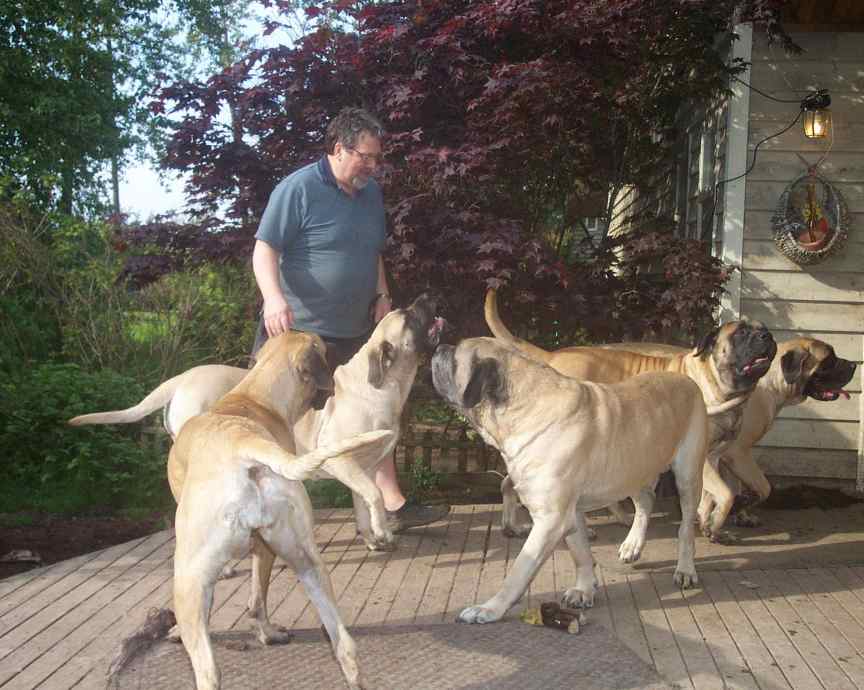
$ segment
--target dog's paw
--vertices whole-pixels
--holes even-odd
[[[527,538],[532,528],[532,524],[527,524],[515,525],[507,524],[502,527],[502,533],[509,538]]]
[[[703,529],[703,532],[710,542],[722,545],[733,545],[739,543],[741,539],[736,535],[726,530],[708,531],[706,534]]]
[[[637,540],[626,539],[620,546],[618,551],[619,559],[624,563],[633,563],[639,560],[641,556],[641,552],[644,546],[644,542],[641,543]]]
[[[253,629],[259,642],[264,646],[287,644],[292,640],[293,634],[285,627],[268,623],[260,623],[253,620]]]
[[[457,618],[457,622],[472,624],[481,624],[499,621],[503,614],[499,613],[493,609],[482,606],[473,606],[465,608],[461,611]]]
[[[734,518],[736,526],[747,528],[755,528],[761,526],[761,519],[757,516],[744,510],[740,510],[735,514]]]
[[[168,632],[165,639],[170,642],[174,643],[178,643],[182,642],[179,627],[179,625],[174,625]]]
[[[237,576],[238,574],[237,570],[233,566],[226,564],[221,571],[218,577],[218,580],[224,580],[233,578]]]
[[[386,552],[395,551],[397,544],[395,537],[391,534],[386,536],[374,537],[370,539],[364,540],[368,549],[371,551]]]
[[[695,571],[690,572],[686,572],[677,568],[673,576],[673,581],[675,585],[682,589],[689,589],[697,586],[699,582],[698,576]]]
[[[595,593],[593,587],[590,592],[574,587],[566,590],[562,598],[562,605],[568,608],[585,609],[594,607]]]

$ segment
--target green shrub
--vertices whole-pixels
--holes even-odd
[[[0,466],[0,499],[6,512],[21,510],[72,513],[139,507],[158,509],[170,506],[171,500],[166,481],[164,450],[141,443],[136,436],[141,430],[134,426],[98,426],[70,427],[65,423],[69,418],[82,413],[126,407],[138,401],[147,392],[138,383],[110,370],[87,373],[75,364],[48,364],[21,369],[0,384],[0,450],[3,460]]]

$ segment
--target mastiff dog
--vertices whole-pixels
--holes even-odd
[[[752,449],[764,437],[783,408],[800,404],[808,400],[832,402],[842,397],[849,398],[849,393],[843,389],[852,379],[856,370],[856,363],[836,356],[833,346],[819,339],[800,337],[778,343],[777,354],[767,374],[761,379],[745,406],[741,428],[736,438],[722,452],[721,463],[756,496],[756,502],[761,502],[770,495],[771,486],[760,467],[754,459]],[[687,352],[681,348],[651,343],[626,343],[616,347],[650,355],[665,352],[671,354]],[[738,526],[756,526],[759,520],[740,508],[734,517]],[[702,501],[713,501],[713,497],[707,494]]]
[[[659,473],[672,468],[680,498],[682,517],[678,535],[678,560],[673,582],[686,589],[698,583],[694,560],[695,523],[708,437],[708,414],[720,412],[737,400],[708,411],[697,384],[679,373],[658,372],[645,374],[614,385],[584,383],[565,376],[491,337],[462,340],[457,346],[439,345],[432,360],[433,384],[440,395],[470,422],[486,442],[500,451],[515,492],[534,520],[530,532],[500,591],[487,602],[461,611],[460,622],[483,623],[499,620],[523,594],[536,573],[560,541],[565,539],[576,565],[577,583],[564,594],[564,603],[573,608],[593,606],[596,581],[583,513],[612,504],[652,484]]]
[[[724,413],[712,416],[709,423],[708,457],[704,467],[703,487],[714,499],[700,503],[700,524],[704,534],[713,541],[724,541],[730,538],[722,529],[735,497],[717,471],[720,456],[738,435],[742,425],[744,405],[760,379],[768,371],[776,352],[776,344],[771,334],[761,323],[754,321],[733,321],[714,329],[700,340],[692,351],[657,350],[651,355],[615,348],[571,347],[549,352],[513,335],[502,322],[498,313],[495,291],[489,290],[486,297],[485,312],[487,324],[495,337],[565,375],[578,380],[602,383],[619,383],[642,373],[663,371],[684,374],[697,384],[708,408],[737,401],[738,405],[730,405]],[[636,508],[632,530],[618,552],[622,561],[631,563],[640,557],[648,521],[653,506],[655,482],[651,482],[631,497]],[[525,532],[525,527],[515,524],[516,506],[509,480],[502,481],[505,529],[518,534]]]
[[[207,629],[215,582],[229,559],[241,557],[252,547],[252,590],[248,609],[262,643],[287,642],[287,635],[268,622],[266,601],[272,563],[278,554],[293,567],[324,624],[345,679],[351,689],[361,687],[354,643],[340,618],[327,568],[322,561],[313,536],[313,511],[302,481],[324,462],[348,462],[346,456],[363,465],[365,455],[375,457],[392,444],[393,431],[372,431],[296,456],[292,428],[297,419],[308,410],[317,389],[332,387],[323,341],[313,334],[287,333],[270,340],[260,352],[258,363],[241,382],[204,413],[185,423],[169,453],[168,478],[178,506],[175,519],[174,603],[178,632],[191,660],[198,690],[214,690],[220,687],[220,676]]]
[[[412,386],[422,355],[433,353],[446,326],[445,321],[436,313],[440,307],[438,297],[424,292],[409,307],[390,312],[379,322],[367,341],[349,362],[336,368],[334,375],[335,389],[322,408],[309,410],[294,426],[294,440],[300,453],[367,431],[388,430],[393,432],[391,443],[362,466],[350,461],[328,462],[321,467],[322,472],[339,480],[353,491],[357,530],[370,550],[388,550],[394,547],[393,536],[388,526],[382,497],[373,480],[375,466],[396,447],[402,411]],[[136,406],[123,410],[83,415],[69,420],[72,425],[126,423],[136,421],[163,407],[166,429],[175,439],[189,419],[203,412],[249,373],[246,369],[217,365],[204,365],[189,370],[161,384]]]

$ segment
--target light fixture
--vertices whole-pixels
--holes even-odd
[[[805,137],[812,139],[821,139],[829,136],[831,125],[831,114],[829,108],[831,100],[827,90],[820,90],[808,96],[801,101],[801,108],[804,115],[803,126]]]

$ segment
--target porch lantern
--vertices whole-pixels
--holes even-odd
[[[812,139],[821,139],[829,136],[831,125],[831,114],[829,108],[831,100],[826,90],[820,90],[804,99],[801,104],[804,116],[803,126],[805,137]]]

